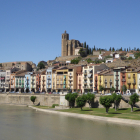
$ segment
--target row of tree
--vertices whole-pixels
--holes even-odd
[[[107,49],[97,48],[96,49],[95,44],[93,48],[90,48],[89,45],[86,44],[86,42],[84,42],[84,46],[83,47],[87,49],[87,54],[93,54],[93,51],[102,51],[106,50],[107,51]],[[126,48],[122,48],[122,47],[118,49],[113,48],[115,47],[110,47],[108,50],[109,51],[114,51],[112,52],[117,51],[127,51],[127,52],[132,50],[139,51],[140,51],[140,49],[135,47],[132,49],[130,48],[132,47]]]
[[[87,95],[83,94],[82,96],[78,96],[78,93],[68,93],[65,97],[65,98],[69,103],[70,108],[75,106],[75,100],[77,105],[77,106],[81,108],[82,111],[82,109],[85,105],[87,102],[89,105],[89,109],[91,106],[93,102],[94,104],[95,95],[90,93],[85,94]],[[112,105],[113,103],[114,105],[115,110],[116,112],[118,108],[121,100],[122,98],[122,96],[121,95],[117,95],[116,93],[111,94],[113,95],[105,96],[101,96],[99,100],[100,104],[102,104],[106,109],[106,113],[108,113],[109,109]],[[135,104],[135,103],[139,101],[139,97],[136,93],[132,95],[131,94],[129,103],[131,106],[131,112],[133,112],[133,108]]]

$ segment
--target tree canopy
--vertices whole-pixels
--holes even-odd
[[[30,99],[33,103],[34,104],[36,97],[37,96],[31,96]]]
[[[95,96],[95,95],[91,93],[87,93],[86,97],[87,101],[88,105],[89,103],[89,109],[91,106],[92,102],[94,102]]]
[[[81,108],[82,111],[82,107],[84,107],[86,103],[87,99],[86,95],[81,95],[83,96],[79,96],[76,100],[77,106]]]
[[[117,93],[113,93],[112,95],[115,109],[116,112],[122,98],[122,96],[120,95],[115,94]]]
[[[131,106],[131,112],[133,112],[133,108],[135,104],[135,103],[139,101],[139,97],[136,93],[132,95],[131,94],[129,103]]]
[[[70,102],[69,103],[70,108],[73,107],[74,107],[75,101],[76,97],[77,99],[78,93],[68,93],[65,97],[66,100]]]
[[[102,104],[106,109],[106,113],[108,113],[110,107],[112,106],[113,100],[112,96],[101,96],[100,99],[100,104]]]
[[[45,67],[44,63],[42,62],[41,62],[36,66],[40,69],[44,69]]]

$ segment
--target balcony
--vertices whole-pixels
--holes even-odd
[[[70,83],[68,84],[72,86],[74,84]]]
[[[88,84],[86,83],[88,82],[84,82],[84,85]]]
[[[117,73],[115,76],[119,76]]]
[[[126,83],[130,85],[132,83],[129,81]]]
[[[122,78],[122,82],[125,82],[127,80],[123,79]]]
[[[114,86],[118,87],[120,85],[117,84]]]
[[[133,81],[132,84],[136,84],[136,81]]]
[[[96,77],[95,82],[97,82],[98,81]]]
[[[45,80],[46,79],[41,80],[44,82]]]
[[[95,87],[96,86],[99,84],[95,83]]]
[[[84,77],[84,79],[87,79],[87,77]]]
[[[87,72],[84,72],[84,75],[87,75]]]
[[[105,81],[104,84],[107,84],[107,81]]]
[[[115,81],[119,81],[119,79],[115,79]]]
[[[136,78],[134,74],[133,77],[134,80]]]
[[[47,80],[51,80],[50,76],[49,78],[48,76]]]

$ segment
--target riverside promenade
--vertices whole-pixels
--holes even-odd
[[[140,126],[140,122],[139,120],[123,119],[119,118],[105,117],[90,115],[81,114],[75,113],[71,113],[58,111],[50,109],[42,109],[31,106],[27,106],[29,107],[36,110],[36,111],[40,111],[53,114],[64,115],[66,116],[78,118],[91,120],[94,121],[102,121],[110,123],[127,125],[136,126]]]

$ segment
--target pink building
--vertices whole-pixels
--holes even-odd
[[[81,93],[83,92],[83,83],[82,70],[82,66],[80,67],[78,67],[77,72],[77,89],[81,91],[78,92]]]

